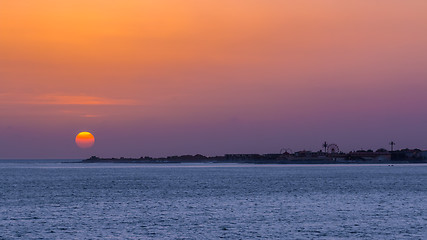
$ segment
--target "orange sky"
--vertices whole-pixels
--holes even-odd
[[[245,122],[248,128],[230,135],[225,134],[212,137],[205,145],[218,142],[225,137],[241,143],[236,150],[257,152],[272,151],[287,145],[297,148],[307,146],[319,147],[315,143],[303,141],[314,130],[318,131],[318,141],[328,138],[346,141],[346,136],[339,134],[351,127],[356,116],[373,116],[373,120],[362,123],[370,132],[378,128],[374,135],[385,135],[370,144],[380,147],[392,137],[400,137],[409,144],[413,144],[410,139],[421,126],[412,122],[415,118],[427,120],[427,115],[417,111],[427,99],[424,95],[427,85],[427,14],[426,0],[390,1],[338,0],[314,1],[257,0],[181,1],[166,0],[154,1],[109,1],[3,0],[0,4],[0,123],[0,143],[16,146],[32,143],[21,143],[22,138],[32,139],[53,126],[62,132],[49,140],[60,137],[73,139],[77,131],[96,131],[100,134],[131,136],[123,148],[115,147],[117,154],[139,154],[140,150],[133,142],[150,142],[135,132],[150,132],[151,139],[158,135],[172,140],[167,144],[174,145],[181,134],[170,129],[182,128],[198,142],[204,132],[209,135]],[[402,136],[387,135],[387,127],[377,126],[391,115],[394,120],[389,127],[412,125]],[[198,149],[207,154],[234,150],[219,145],[214,152],[211,146],[200,145]],[[269,139],[264,145],[247,140],[251,132],[254,139],[261,134]],[[410,119],[395,118],[393,108],[403,109]],[[153,155],[163,155],[161,148],[143,149]],[[193,152],[192,144],[180,148],[185,152]],[[79,156],[84,153],[69,151],[66,156]],[[357,140],[349,141],[348,146],[361,142],[363,135]],[[13,131],[22,132],[21,138],[13,138]],[[341,115],[349,116],[340,122],[334,123]],[[45,156],[34,150],[27,155]],[[98,144],[101,153],[108,147]],[[316,124],[315,118],[320,118],[323,124]],[[15,156],[11,151],[6,156]]]

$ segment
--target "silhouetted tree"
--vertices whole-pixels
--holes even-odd
[[[325,141],[322,146],[323,146],[324,150],[325,148],[325,152],[326,154],[327,150],[328,145],[326,141]]]
[[[393,151],[394,145],[395,145],[397,144],[393,141],[392,140],[389,144],[391,147],[391,151]]]
[[[377,149],[376,152],[387,152],[387,150],[383,148],[379,148],[381,149]]]

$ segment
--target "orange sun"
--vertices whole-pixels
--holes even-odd
[[[91,133],[87,132],[81,132],[76,136],[75,141],[78,147],[83,148],[89,148],[93,146],[95,141],[95,140],[94,136]]]

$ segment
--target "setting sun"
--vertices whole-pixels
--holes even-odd
[[[78,147],[83,148],[89,148],[93,146],[95,141],[95,140],[94,136],[91,133],[87,132],[81,132],[76,136],[75,141]]]

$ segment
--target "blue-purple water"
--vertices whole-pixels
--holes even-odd
[[[0,239],[216,239],[220,238],[233,239],[427,239],[427,165],[252,165],[230,164],[176,164],[164,165],[59,163],[60,161],[18,161],[0,161]]]

